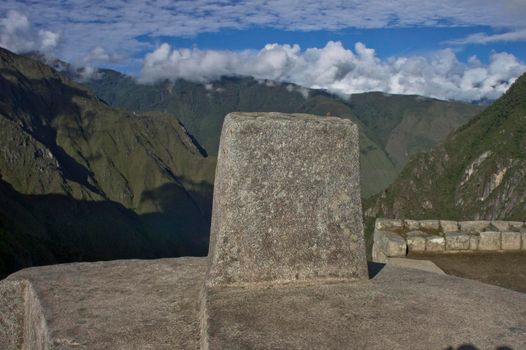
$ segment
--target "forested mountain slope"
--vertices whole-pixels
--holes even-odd
[[[37,264],[67,261],[206,254],[208,237],[211,193],[215,163],[214,157],[206,157],[202,148],[174,116],[158,113],[138,114],[112,108],[100,100],[92,93],[39,61],[0,49],[0,275],[21,267]]]
[[[361,164],[362,196],[367,197],[383,189],[392,182],[411,155],[429,149],[438,142],[443,140],[453,130],[466,122],[479,111],[480,107],[464,103],[443,101],[419,96],[390,95],[376,92],[351,95],[347,100],[320,90],[310,90],[295,85],[237,77],[225,77],[208,85],[181,80],[160,82],[155,84],[140,84],[133,78],[111,70],[101,70],[94,78],[83,83],[105,101],[114,106],[137,112],[153,110],[167,112],[178,116],[209,153],[216,154],[224,115],[234,111],[275,111],[308,113],[322,115],[329,114],[351,119],[359,124],[361,133]]]
[[[408,217],[417,219],[424,218],[465,219],[495,219],[522,220],[526,219],[526,75],[522,75],[503,96],[467,124],[455,132],[442,144],[434,148],[431,152],[418,155],[408,163],[397,180],[385,191],[369,200],[367,206],[367,216]]]

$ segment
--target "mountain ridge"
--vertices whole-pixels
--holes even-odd
[[[363,196],[367,197],[383,189],[393,181],[411,154],[427,150],[446,137],[448,133],[469,120],[481,107],[458,102],[450,102],[414,95],[392,95],[376,92],[351,95],[348,101],[326,91],[308,89],[292,84],[238,77],[224,77],[217,81],[208,84],[194,83],[183,80],[171,81],[167,80],[153,84],[138,84],[134,78],[113,70],[101,69],[94,79],[84,81],[99,97],[113,106],[132,111],[160,110],[179,116],[190,131],[207,150],[212,155],[216,154],[222,122],[225,115],[233,111],[277,111],[289,113],[295,112],[322,115],[330,114],[353,120],[360,128],[362,169],[361,173]]]
[[[110,107],[89,90],[41,62],[0,49],[0,173],[3,204],[0,208],[0,245],[6,253],[0,256],[0,275],[31,264],[138,257],[148,258],[187,255],[206,255],[215,157],[209,156],[177,118],[161,112],[132,113]]]
[[[526,215],[526,156],[524,152],[526,148],[526,75],[522,74],[502,97],[469,122],[450,135],[445,142],[435,147],[431,152],[414,157],[403,170],[398,180],[385,191],[371,198],[366,204],[368,216],[409,217],[417,219],[423,218],[466,219],[496,219],[523,220]]]

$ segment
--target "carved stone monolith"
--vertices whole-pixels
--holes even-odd
[[[263,113],[231,113],[225,119],[221,136],[215,182],[210,247],[210,264],[207,282],[209,286],[230,285],[259,282],[289,282],[293,281],[366,279],[367,273],[360,193],[358,127],[349,120],[332,117],[319,117],[301,114]]]

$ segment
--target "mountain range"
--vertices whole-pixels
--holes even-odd
[[[209,156],[174,116],[156,112],[138,114],[112,108],[102,101],[92,92],[39,61],[0,49],[0,276],[22,267],[59,262],[124,258],[143,258],[186,255],[206,255],[207,249],[215,158]]]
[[[429,218],[456,219],[496,219],[525,221],[526,212],[526,74],[522,74],[503,96],[465,125],[461,127],[449,136],[446,141],[434,147],[430,152],[417,155],[405,167],[396,181],[384,191],[366,201],[366,214],[369,218],[378,216],[421,219]]]
[[[360,126],[362,196],[367,197],[380,191],[392,183],[411,155],[427,150],[444,139],[453,130],[465,123],[481,110],[480,106],[459,102],[443,101],[420,96],[404,95],[393,95],[377,92],[365,93],[342,97],[321,90],[307,89],[296,85],[243,77],[229,77],[207,84],[197,83],[184,80],[171,81],[167,80],[152,84],[140,84],[133,78],[115,71],[103,69],[83,83],[111,106],[125,109],[133,112],[160,111],[176,115],[211,155],[217,154],[223,118],[231,111],[272,111],[306,113],[320,115],[333,115],[352,120]]]

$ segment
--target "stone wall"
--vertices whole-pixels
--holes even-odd
[[[526,223],[521,221],[465,221],[390,219],[378,218],[375,223],[372,254],[373,261],[380,262],[385,262],[388,257],[403,257],[410,253],[454,253],[474,251],[515,251],[526,250]]]

